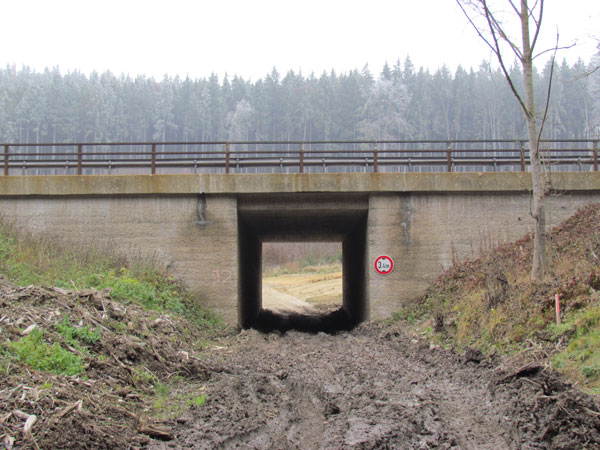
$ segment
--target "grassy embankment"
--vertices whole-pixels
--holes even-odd
[[[551,234],[550,249],[550,273],[544,283],[533,283],[529,275],[532,251],[531,235],[516,242],[499,247],[480,259],[461,263],[452,267],[435,281],[420,302],[402,309],[395,314],[395,319],[409,321],[422,333],[428,334],[439,343],[459,349],[475,346],[487,354],[513,355],[523,351],[546,355],[551,366],[588,391],[600,394],[600,205],[590,205],[554,229]],[[559,294],[562,310],[562,325],[557,325],[555,319],[555,294]]]
[[[52,286],[68,289],[82,290],[87,289],[110,289],[112,299],[126,303],[135,303],[148,310],[182,315],[203,330],[208,331],[220,325],[219,319],[208,311],[195,303],[191,294],[187,292],[181,283],[159,268],[151,261],[130,261],[114,253],[86,248],[72,248],[64,243],[58,245],[46,239],[20,234],[10,227],[0,223],[0,273],[12,283],[19,286],[36,285]]]
[[[142,361],[145,351],[164,365],[156,370],[168,372],[175,364],[170,362],[170,347],[180,342],[186,356],[201,348],[224,328],[218,317],[196,304],[192,295],[185,290],[181,283],[148,262],[129,262],[118,256],[82,248],[71,248],[63,243],[59,245],[44,239],[36,239],[16,232],[10,226],[0,225],[0,283],[4,277],[11,286],[52,286],[51,290],[32,288],[30,293],[19,288],[4,290],[9,293],[14,291],[19,298],[42,296],[16,303],[8,297],[0,300],[1,318],[0,333],[0,371],[6,376],[27,383],[28,368],[42,374],[86,377],[101,376],[92,369],[112,362],[124,370],[126,382],[117,385],[124,386],[130,382],[132,388],[140,388],[140,393],[159,417],[168,412],[164,409],[178,403],[170,396],[172,381],[179,381],[182,377],[159,376],[149,370],[150,364]],[[116,344],[134,349],[139,355],[129,363],[120,361],[112,349]],[[165,354],[161,354],[161,339],[171,339],[165,347]],[[196,404],[203,402],[203,397],[191,396],[191,403]],[[93,292],[107,290],[108,294],[97,295]],[[171,330],[161,331],[163,324],[170,326]]]

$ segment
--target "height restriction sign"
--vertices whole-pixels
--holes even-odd
[[[392,258],[386,255],[381,255],[375,259],[374,265],[376,272],[382,275],[386,275],[392,272],[394,267],[394,263]]]

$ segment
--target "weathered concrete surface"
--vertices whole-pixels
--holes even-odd
[[[251,175],[23,176],[0,177],[0,216],[24,230],[97,246],[114,248],[128,255],[153,257],[175,271],[199,297],[201,302],[221,313],[228,324],[241,324],[247,308],[254,312],[260,299],[255,295],[243,295],[260,291],[260,240],[343,240],[346,296],[343,303],[356,311],[356,317],[382,318],[421,295],[428,284],[454,261],[479,256],[497,244],[513,240],[532,230],[529,193],[530,175],[518,173],[422,173],[416,174],[364,173],[360,174]],[[551,180],[554,194],[550,199],[549,224],[553,225],[573,214],[580,207],[592,201],[600,201],[600,173],[552,173]],[[377,275],[373,265],[375,258],[385,253],[395,260],[395,270],[387,276]],[[240,247],[247,256],[239,258]]]
[[[371,194],[370,199],[368,228],[369,294],[371,318],[386,318],[401,305],[413,301],[423,294],[427,286],[444,270],[448,268],[456,261],[479,257],[498,245],[515,240],[532,231],[533,221],[529,213],[530,197],[524,193],[461,193],[448,193]],[[600,192],[573,192],[554,196],[549,199],[549,226],[553,226],[572,215],[577,209],[591,202],[600,202]],[[380,254],[386,254],[394,258],[395,266],[391,274],[383,276],[376,273],[373,262]]]
[[[220,312],[228,323],[237,323],[238,241],[237,214],[237,201],[235,196],[212,196],[205,199],[190,195],[186,196],[117,196],[5,198],[0,197],[0,216],[23,230],[64,240],[75,245],[92,246],[118,252],[131,257],[149,258],[166,266],[183,279],[187,286],[197,293],[201,302]]]
[[[71,195],[144,195],[209,194],[331,192],[516,192],[524,192],[531,189],[531,177],[529,173],[341,173],[337,174],[209,174],[187,175],[105,175],[83,176],[0,176],[0,196]],[[552,173],[551,179],[552,188],[558,191],[600,191],[600,172],[579,173]]]

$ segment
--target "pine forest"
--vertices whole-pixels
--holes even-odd
[[[214,74],[207,79],[195,79],[165,76],[162,80],[141,76],[115,75],[109,72],[86,75],[76,71],[64,74],[57,68],[37,72],[25,67],[18,69],[11,65],[0,71],[0,141],[6,143],[119,142],[275,141],[358,140],[395,140],[518,139],[526,136],[524,120],[502,72],[485,62],[475,69],[457,68],[453,73],[444,65],[434,72],[415,67],[408,58],[391,66],[387,64],[378,72],[372,72],[368,66],[345,73],[302,74],[291,71],[284,75],[275,68],[262,79],[251,81],[237,76],[220,78]],[[555,65],[544,137],[548,139],[586,139],[600,135],[600,71],[587,75],[600,57],[596,56],[589,65],[581,61],[571,65],[564,61]],[[535,74],[539,112],[545,109],[551,67],[549,63]],[[517,81],[521,74],[516,63],[510,73]]]

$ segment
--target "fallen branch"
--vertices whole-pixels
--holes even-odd
[[[58,418],[62,418],[64,417],[71,412],[76,409],[79,413],[81,411],[82,407],[83,400],[81,399],[76,402],[70,405],[65,408],[59,413],[57,415]]]
[[[31,430],[33,426],[37,421],[37,416],[33,414],[27,418],[23,427],[23,433],[26,435],[31,433]]]
[[[140,425],[138,431],[143,434],[147,435],[155,439],[159,439],[165,441],[172,440],[174,439],[174,435],[170,430],[166,428],[146,425]]]
[[[529,363],[517,370],[508,374],[493,382],[494,385],[497,385],[505,383],[513,379],[534,375],[542,371],[544,367],[536,363]]]

